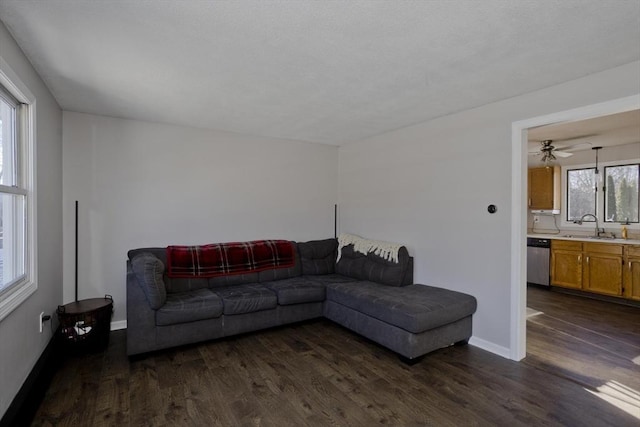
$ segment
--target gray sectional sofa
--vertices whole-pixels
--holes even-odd
[[[166,271],[166,248],[143,248],[129,251],[127,265],[127,354],[131,356],[185,344],[214,339],[320,317],[325,317],[394,351],[410,361],[429,352],[455,343],[466,342],[472,334],[472,316],[476,309],[476,299],[470,295],[433,287],[413,284],[413,260],[404,246],[399,249],[397,262],[387,260],[375,254],[357,252],[352,245],[343,247],[337,264],[337,239],[295,243],[295,262],[292,267],[271,269],[248,274],[226,275],[209,278],[169,278]]]

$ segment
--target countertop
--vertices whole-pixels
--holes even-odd
[[[604,238],[591,238],[588,236],[580,235],[576,235],[568,233],[561,232],[560,234],[552,234],[532,233],[528,233],[527,237],[547,239],[551,239],[568,240],[590,242],[604,243],[619,244],[640,245],[640,239]]]

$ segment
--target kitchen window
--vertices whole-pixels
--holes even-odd
[[[0,57],[0,320],[23,302],[37,289],[35,261],[35,217],[34,202],[35,198],[34,177],[34,135],[35,99],[20,80]]]
[[[601,223],[623,223],[638,224],[640,220],[639,216],[640,208],[639,200],[640,174],[640,163],[617,162],[611,162],[599,167],[598,174],[595,167],[585,167],[567,168],[565,185],[566,203],[566,214],[565,218],[568,223],[580,219],[587,214],[596,215]],[[594,222],[593,217],[585,217],[583,222]]]
[[[630,164],[632,165],[610,166],[604,168],[604,214],[605,222],[632,223],[639,223],[639,210],[640,164]]]
[[[567,171],[567,221],[579,220],[585,214],[595,214],[597,209],[596,196],[597,191],[596,186],[596,181],[595,168],[585,168],[583,169],[575,169]]]

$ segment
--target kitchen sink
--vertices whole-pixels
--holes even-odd
[[[580,235],[564,234],[559,237],[568,238],[589,239],[594,240],[616,240],[617,238],[618,237],[608,236],[597,236],[597,237],[592,235],[588,236]]]

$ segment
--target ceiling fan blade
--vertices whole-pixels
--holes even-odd
[[[592,144],[589,142],[584,142],[582,143],[581,143],[569,146],[559,147],[557,148],[566,151],[570,151],[583,149],[584,150],[588,149],[592,147]]]
[[[576,140],[591,138],[599,135],[597,134],[593,133],[595,134],[590,134],[582,135],[574,137],[561,139],[554,140],[554,142],[564,142]]]
[[[540,151],[530,151],[529,150],[528,155],[534,155],[538,156],[542,154]]]
[[[565,158],[569,157],[573,155],[573,153],[562,151],[558,151],[556,150],[552,153],[558,157]]]

